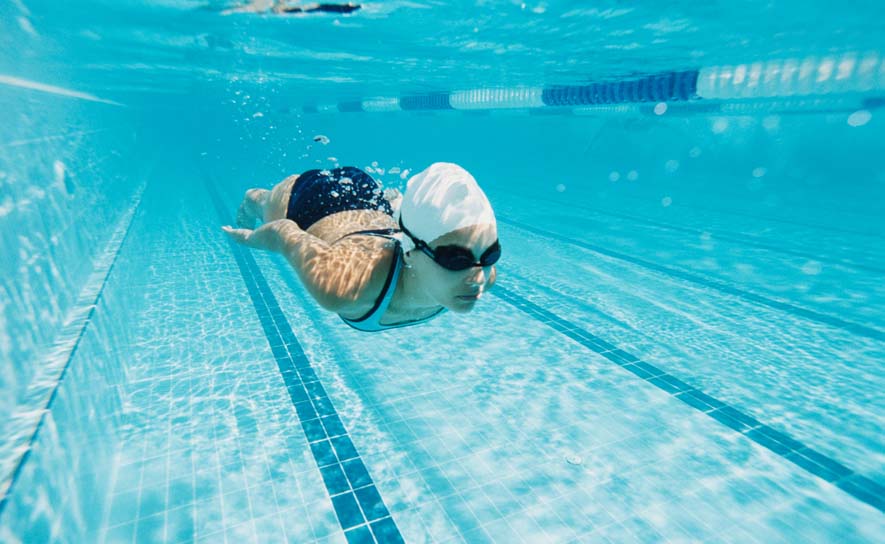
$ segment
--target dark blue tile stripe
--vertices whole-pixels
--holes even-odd
[[[743,300],[785,312],[798,317],[841,329],[857,335],[885,342],[885,331],[859,324],[776,300],[734,287],[724,281],[703,277],[669,266],[659,264],[594,245],[581,240],[574,239],[505,218],[497,215],[497,221],[543,236],[551,238],[620,260],[634,264],[676,278],[708,287]]]
[[[348,540],[365,535],[365,527],[377,536],[375,525],[383,519],[383,529],[396,535],[387,540],[393,542],[402,538],[381,497],[324,388],[317,376],[255,260],[247,249],[229,240],[229,245],[239,268],[294,408],[298,414],[301,426],[332,502],[338,521]],[[231,224],[231,218],[211,180],[205,179],[210,197],[223,224]]]
[[[496,285],[493,291],[496,296],[532,317],[569,337],[624,369],[748,438],[811,473],[837,486],[861,501],[885,513],[885,487],[855,472],[838,462],[813,450],[802,443],[772,428],[729,405],[706,394],[674,376],[630,354],[616,346],[503,287]]]

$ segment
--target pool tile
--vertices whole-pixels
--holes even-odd
[[[342,527],[345,531],[350,528],[365,522],[354,495],[352,492],[338,495],[332,497],[332,502],[337,516]]]

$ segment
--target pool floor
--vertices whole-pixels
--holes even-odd
[[[884,533],[881,439],[841,401],[864,386],[865,368],[846,368],[838,384],[825,384],[810,365],[843,341],[857,349],[882,351],[882,341],[813,317],[833,314],[709,275],[688,272],[653,255],[596,237],[590,249],[568,221],[537,228],[544,203],[530,211],[517,195],[501,195],[501,238],[509,243],[497,290],[469,316],[447,316],[425,326],[372,336],[354,331],[313,304],[286,263],[276,256],[232,246],[219,230],[235,209],[239,192],[201,163],[166,174],[205,182],[147,187],[108,289],[124,290],[130,302],[128,359],[119,388],[123,401],[122,440],[100,542],[662,542],[873,542]],[[693,216],[683,214],[681,231],[656,227],[658,238],[684,244]],[[594,280],[563,272],[564,263]]]

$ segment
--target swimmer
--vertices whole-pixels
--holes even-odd
[[[349,325],[362,331],[377,331],[427,322],[448,310],[458,313],[469,312],[496,280],[495,264],[501,255],[494,212],[488,199],[470,173],[454,163],[435,163],[409,180],[404,196],[395,191],[382,192],[380,185],[368,174],[354,167],[310,171],[286,178],[272,189],[248,189],[237,214],[237,227],[221,227],[233,240],[249,247],[277,252],[285,256],[310,294],[322,308],[336,313]],[[257,220],[265,222],[256,229]]]
[[[280,14],[285,13],[308,13],[315,12],[338,13],[349,13],[361,9],[361,5],[349,2],[344,4],[324,3],[305,5],[307,6],[291,6],[284,0],[251,0],[245,5],[221,11],[224,16],[233,13],[264,13],[269,11]]]
[[[335,13],[349,13],[361,9],[360,5],[351,3],[341,4],[328,4],[324,3],[307,5],[303,7],[293,6],[288,6],[283,2],[279,2],[272,10],[276,13],[302,13],[318,12]]]

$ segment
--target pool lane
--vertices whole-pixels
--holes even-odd
[[[837,486],[857,499],[885,513],[885,487],[857,473],[835,460],[776,430],[720,400],[708,395],[675,376],[666,372],[577,325],[501,286],[496,286],[493,292],[497,296],[514,307],[577,342],[639,378],[728,427],[814,475]]]
[[[497,216],[499,222],[539,235],[592,251],[596,253],[626,262],[685,281],[704,286],[749,302],[788,313],[794,316],[844,330],[853,334],[880,341],[885,341],[885,331],[791,304],[736,287],[725,281],[701,276],[672,266],[659,264],[583,241],[558,234],[548,230],[538,228],[506,217]]]
[[[257,264],[248,250],[229,240],[229,246],[235,258],[288,392],[313,456],[331,500],[340,525],[349,543],[377,542],[389,543],[404,542],[401,534],[339,416]],[[204,177],[208,191],[222,224],[234,224],[212,181]]]

